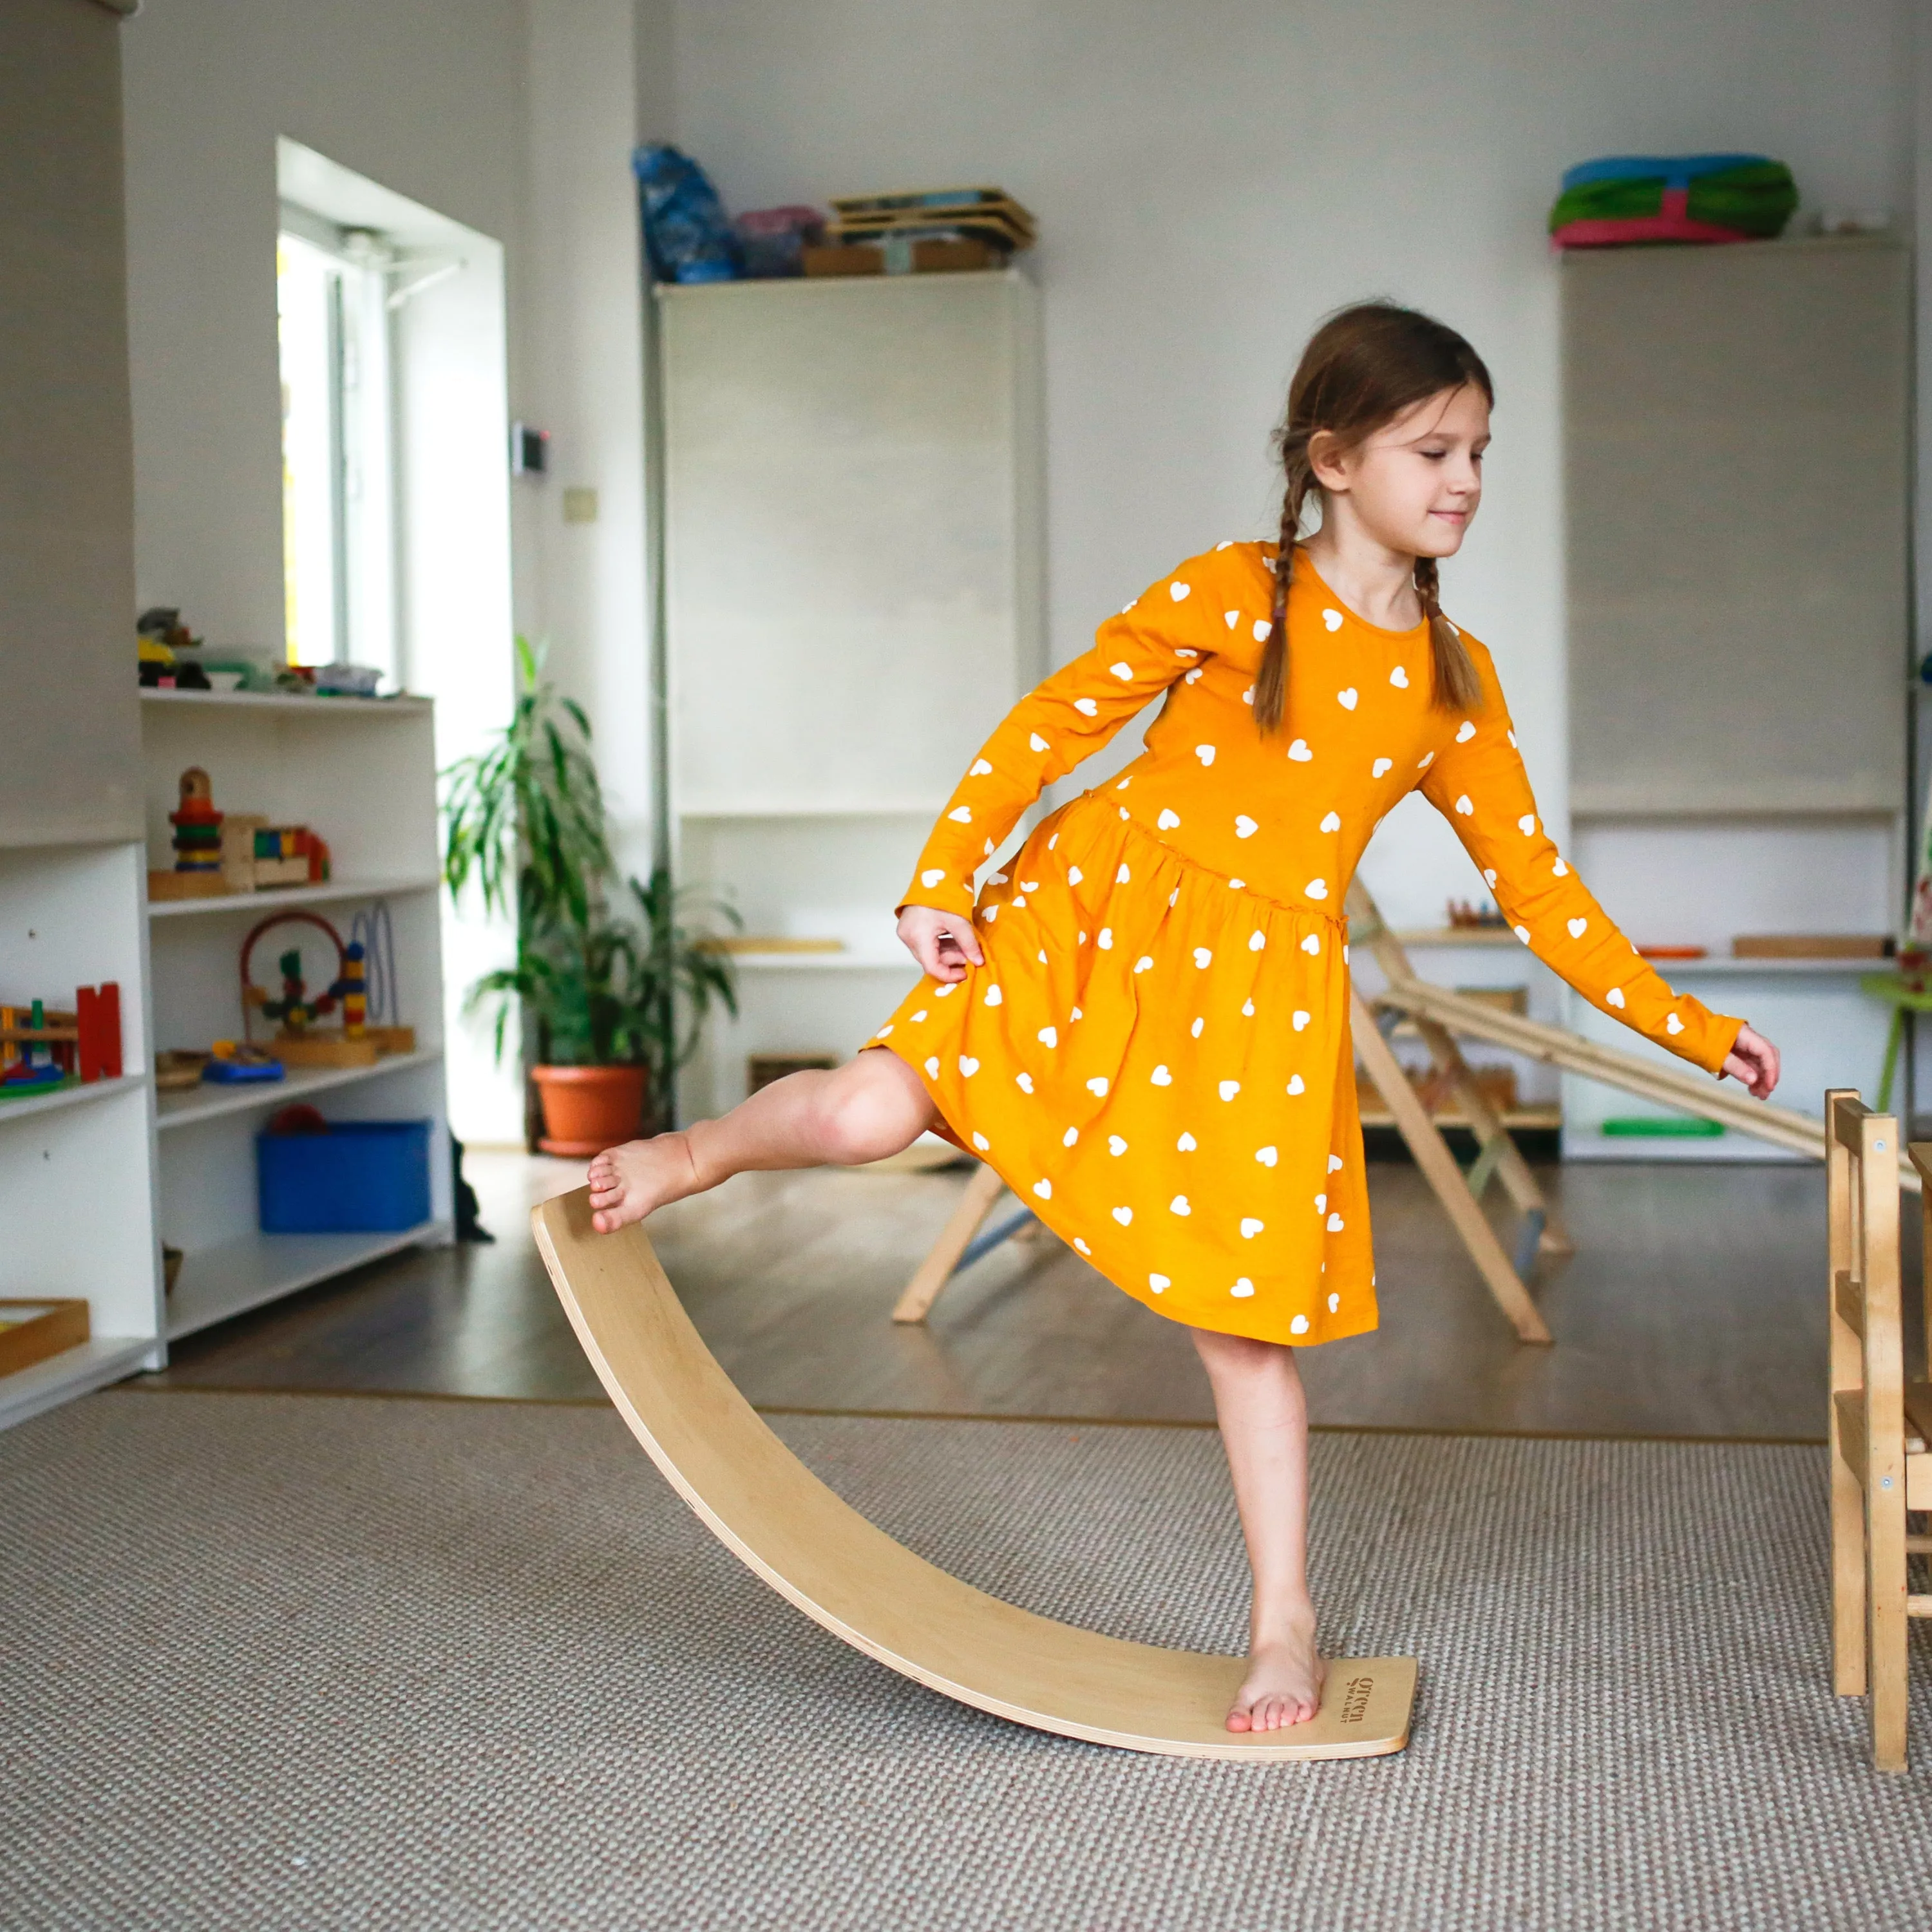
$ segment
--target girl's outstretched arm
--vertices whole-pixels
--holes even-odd
[[[1128,719],[1211,656],[1226,632],[1212,553],[1191,560],[1100,627],[1094,647],[1047,679],[1016,706],[982,746],[927,840],[898,910],[916,904],[966,919],[974,907],[974,878],[1042,789],[1108,743]]]
[[[1762,1099],[1776,1082],[1777,1050],[1738,1018],[1713,1013],[1694,997],[1675,992],[1605,914],[1544,830],[1489,652],[1466,638],[1481,679],[1485,703],[1458,722],[1455,739],[1424,772],[1420,789],[1455,830],[1520,940],[1598,1010],[1715,1076],[1732,1075]]]

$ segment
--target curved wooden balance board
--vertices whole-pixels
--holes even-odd
[[[1260,1762],[1376,1756],[1401,1750],[1408,1742],[1417,1665],[1408,1658],[1331,1661],[1322,1711],[1305,1725],[1250,1738],[1225,1731],[1222,1719],[1244,1671],[1241,1660],[1120,1641],[1038,1616],[982,1593],[920,1558],[861,1516],[802,1466],[752,1408],[710,1353],[681,1306],[640,1227],[602,1237],[593,1232],[586,1191],[547,1201],[532,1213],[535,1238],[568,1318],[612,1400],[668,1480],[713,1533],[769,1586],[848,1644],[934,1690],[1011,1721],[1090,1742],[1148,1752]]]

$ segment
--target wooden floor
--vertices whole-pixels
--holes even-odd
[[[1548,1350],[1522,1347],[1495,1310],[1414,1168],[1390,1162],[1372,1168],[1382,1330],[1301,1354],[1316,1422],[1331,1426],[1611,1436],[1822,1440],[1825,1379],[1822,1170],[1804,1166],[1576,1166],[1544,1170],[1579,1241],[1576,1256],[1539,1274],[1538,1292],[1557,1340]],[[920,1174],[824,1171],[746,1176],[659,1215],[652,1232],[668,1270],[711,1348],[752,1401],[765,1408],[1205,1423],[1210,1396],[1184,1331],[1130,1300],[1051,1237],[1008,1244],[952,1284],[926,1329],[893,1327],[887,1311],[964,1183],[960,1171]],[[496,1245],[412,1253],[376,1264],[190,1340],[152,1384],[595,1401],[603,1399],[554,1299],[526,1232],[529,1204],[580,1180],[575,1165],[474,1154],[470,1162]],[[1918,1280],[1916,1215],[1907,1215],[1909,1280]]]

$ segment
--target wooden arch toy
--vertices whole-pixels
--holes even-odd
[[[614,1403],[668,1480],[715,1535],[766,1583],[844,1642],[933,1690],[1013,1722],[1081,1740],[1144,1752],[1257,1762],[1383,1756],[1407,1744],[1417,1667],[1414,1659],[1330,1660],[1322,1711],[1290,1730],[1246,1735],[1226,1732],[1222,1719],[1244,1670],[1241,1660],[1126,1642],[1039,1616],[980,1592],[919,1557],[866,1520],[805,1468],[756,1413],[710,1354],[677,1299],[640,1226],[601,1237],[592,1229],[586,1190],[545,1202],[532,1215],[536,1240],[572,1327]]]

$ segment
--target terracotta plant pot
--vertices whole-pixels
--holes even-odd
[[[589,1157],[640,1135],[647,1070],[638,1066],[538,1066],[530,1070],[539,1094],[545,1132],[538,1142],[542,1151],[557,1156]]]

